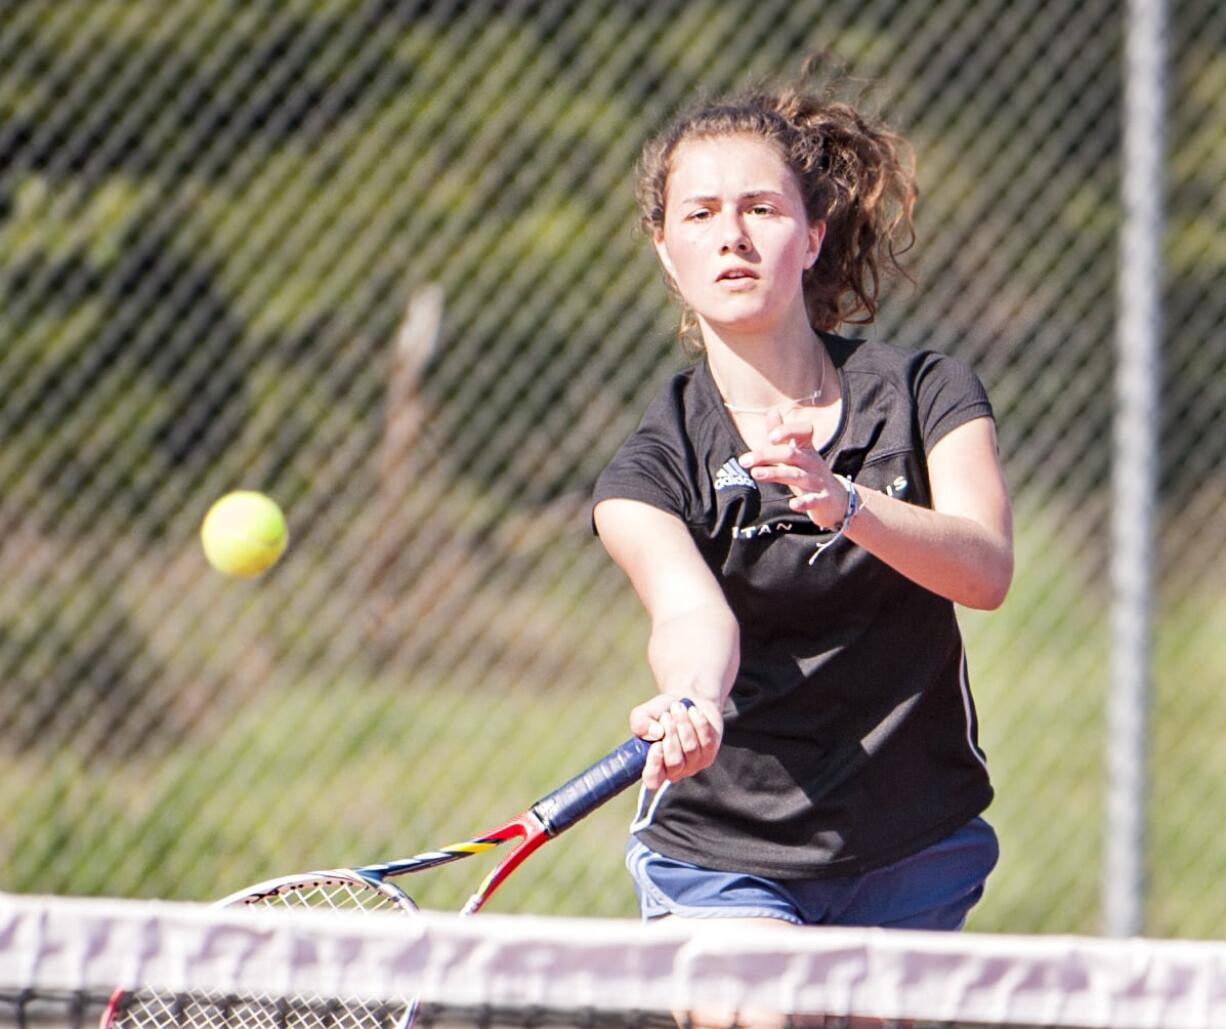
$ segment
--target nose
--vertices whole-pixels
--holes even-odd
[[[748,253],[751,249],[752,245],[746,233],[744,223],[738,213],[730,213],[725,218],[722,228],[720,248],[720,254],[737,253]]]

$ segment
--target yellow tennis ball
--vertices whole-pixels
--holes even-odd
[[[215,569],[227,575],[246,577],[254,577],[264,572],[280,558],[288,543],[288,529],[283,513],[275,502],[263,494],[252,491],[235,491],[221,497],[209,508],[201,528],[201,540],[206,558]]]

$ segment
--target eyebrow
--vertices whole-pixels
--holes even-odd
[[[784,193],[771,189],[757,189],[742,193],[736,199],[740,201],[758,198],[784,198]],[[695,196],[689,197],[682,201],[685,204],[717,202],[721,200],[719,196],[711,195],[707,196]]]

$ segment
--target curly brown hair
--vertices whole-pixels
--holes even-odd
[[[810,222],[825,221],[826,234],[818,261],[804,275],[803,286],[810,322],[816,330],[831,331],[843,323],[864,324],[874,320],[883,277],[894,273],[912,279],[899,258],[915,244],[912,212],[918,195],[913,149],[906,139],[829,92],[805,88],[813,67],[809,60],[798,81],[775,91],[758,89],[730,98],[704,103],[683,113],[645,145],[639,162],[637,196],[643,229],[655,237],[663,228],[668,179],[677,147],[687,141],[748,134],[774,145],[797,179]],[[687,311],[682,322],[683,338],[693,330],[692,319]]]

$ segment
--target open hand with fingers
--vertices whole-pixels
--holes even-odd
[[[723,719],[716,705],[706,700],[692,701],[661,693],[632,709],[630,717],[631,731],[642,738],[652,741],[641,780],[648,789],[657,789],[667,781],[677,781],[708,767],[715,759],[722,738]]]
[[[757,482],[773,482],[789,487],[795,495],[789,503],[792,510],[805,513],[817,525],[824,528],[834,527],[841,522],[848,506],[848,488],[832,471],[813,443],[813,425],[803,420],[784,422],[776,411],[767,416],[767,445],[739,456],[739,462]]]

